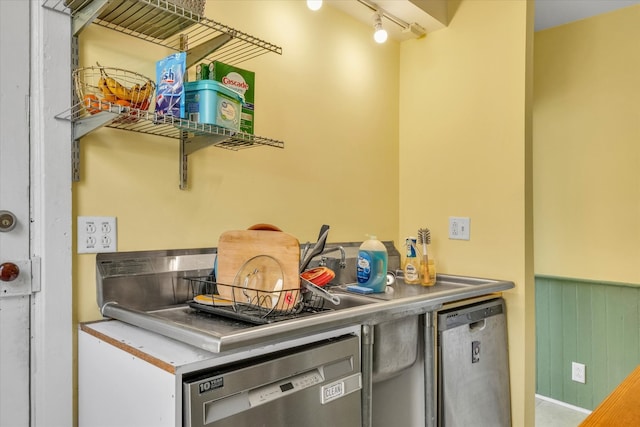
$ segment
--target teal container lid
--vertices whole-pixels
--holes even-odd
[[[214,80],[199,80],[192,82],[186,82],[184,86],[185,86],[185,91],[214,90],[227,96],[237,100],[242,103],[244,102],[243,97],[239,94],[218,82]]]

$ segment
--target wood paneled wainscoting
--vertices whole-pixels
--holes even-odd
[[[536,393],[583,408],[592,410],[624,380],[640,362],[640,284],[614,283],[537,275],[535,279],[536,291],[536,376],[537,380]],[[572,361],[586,365],[586,380],[584,384],[571,380]]]

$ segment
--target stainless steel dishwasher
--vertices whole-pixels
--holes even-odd
[[[438,415],[439,425],[448,427],[463,426],[492,427],[506,427],[511,425],[509,373],[505,304],[502,298],[490,300],[438,312]]]
[[[214,426],[218,427],[259,426],[283,427],[290,426],[332,426],[361,427],[361,392],[362,386],[360,362],[360,337],[349,335],[312,344],[225,367],[193,374],[183,380],[184,416],[184,427]]]

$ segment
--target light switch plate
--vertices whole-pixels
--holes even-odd
[[[449,239],[464,240],[470,240],[470,217],[449,217]]]
[[[99,217],[79,216],[77,223],[77,253],[96,253],[117,252],[117,234],[116,217]]]

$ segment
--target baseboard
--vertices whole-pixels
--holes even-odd
[[[579,407],[551,398],[537,394],[535,394],[535,397],[548,402],[561,406],[571,409],[575,411],[581,412],[586,414],[590,414],[592,411],[589,410],[584,408]]]

